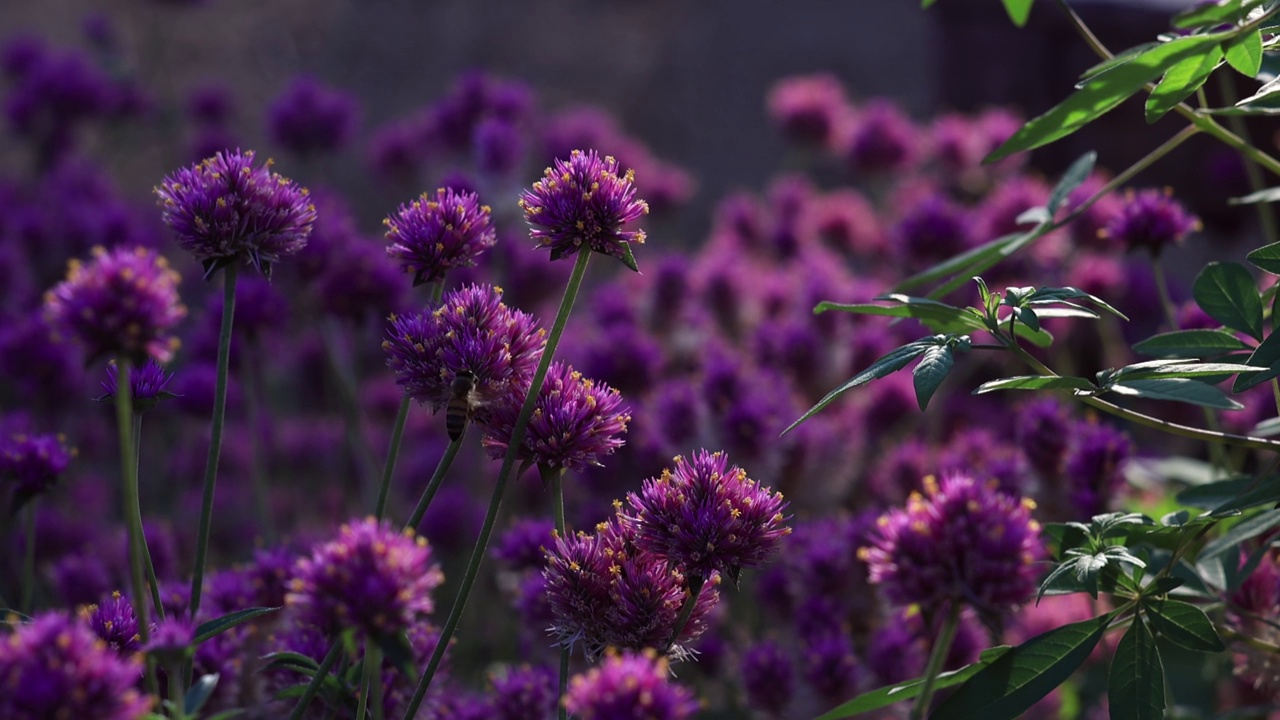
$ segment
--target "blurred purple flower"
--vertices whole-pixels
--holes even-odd
[[[299,157],[337,150],[346,145],[354,133],[359,121],[359,103],[354,94],[330,87],[313,76],[302,75],[295,78],[269,106],[267,126],[273,141]]]
[[[50,434],[31,434],[18,432],[5,437],[0,437],[0,479],[13,483],[20,502],[48,491],[67,468],[76,453],[75,449],[66,447],[66,436]]]
[[[948,259],[974,245],[973,225],[969,213],[963,208],[940,195],[929,195],[909,209],[892,229],[899,256],[913,267],[928,265]]]
[[[1071,430],[1072,445],[1066,457],[1063,477],[1066,483],[1077,519],[1085,519],[1106,511],[1114,497],[1125,485],[1123,467],[1131,452],[1131,443],[1126,434],[1109,425],[1095,421],[1077,421]]]
[[[857,109],[848,123],[849,127],[845,135],[840,141],[840,151],[851,170],[860,175],[879,175],[904,171],[913,165],[919,152],[920,138],[924,136],[894,102],[886,99],[876,99]]]
[[[384,219],[387,239],[390,243],[386,254],[399,262],[403,271],[414,273],[414,286],[443,280],[447,272],[454,267],[474,267],[477,257],[496,243],[496,235],[492,226],[490,207],[481,204],[474,193],[458,192],[451,188],[438,188],[434,195],[425,193],[409,204],[402,204],[395,215]]]
[[[139,626],[132,604],[118,592],[113,592],[110,596],[95,604],[84,607],[81,613],[88,626],[105,645],[123,657],[129,658],[141,649]]]
[[[685,720],[698,711],[699,705],[690,691],[672,683],[666,660],[658,657],[651,651],[641,652],[611,653],[600,665],[572,678],[563,702],[569,713],[583,720]]]
[[[1172,196],[1172,190],[1167,188],[1163,191],[1148,189],[1136,193],[1132,190],[1126,191],[1120,212],[1104,228],[1105,236],[1130,250],[1145,248],[1157,257],[1164,248],[1181,242],[1189,232],[1201,230],[1200,220],[1187,212]]]
[[[542,518],[526,518],[512,522],[511,526],[499,537],[491,553],[494,558],[504,563],[507,568],[514,571],[520,571],[528,569],[541,569],[545,564],[547,546],[551,544],[553,539],[554,524],[551,520]]]
[[[492,689],[490,695],[491,709],[490,720],[526,720],[530,718],[548,718],[554,715],[557,707],[557,672],[549,667],[523,665],[518,667],[505,666],[489,674],[489,679]]]
[[[821,147],[829,144],[847,103],[843,86],[837,77],[829,73],[816,73],[808,75],[798,75],[783,78],[774,83],[767,95],[767,107],[770,118],[788,139],[804,144]]]
[[[762,710],[770,717],[782,717],[795,692],[795,670],[791,659],[782,647],[775,640],[764,640],[746,648],[740,663],[740,679],[751,706]]]
[[[475,128],[473,142],[473,153],[476,168],[485,176],[496,178],[505,178],[513,173],[519,166],[524,157],[525,147],[518,126],[509,120],[497,117],[490,117],[480,122]]]

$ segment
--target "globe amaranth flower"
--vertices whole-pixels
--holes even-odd
[[[931,477],[925,479],[925,495],[912,493],[904,509],[894,509],[881,516],[857,555],[868,564],[870,581],[881,586],[887,598],[898,607],[915,604],[932,611],[957,603],[969,605],[983,613],[998,613],[1020,604],[1034,595],[1038,573],[1035,563],[1043,553],[1039,524],[1031,518],[1032,501],[1016,499],[999,491],[993,482],[984,484],[963,473],[944,477],[940,485]]]
[[[903,171],[914,163],[919,152],[920,139],[923,135],[897,105],[886,99],[877,99],[857,110],[843,139],[841,151],[850,169],[859,174],[883,174]]]
[[[271,105],[268,112],[268,129],[274,141],[299,156],[339,149],[352,137],[358,123],[359,105],[354,95],[325,85],[313,77],[305,75],[296,78],[286,87]]]
[[[383,349],[388,355],[387,363],[396,373],[398,382],[409,396],[431,405],[434,412],[443,409],[452,399],[455,380],[460,373],[470,373],[474,388],[475,421],[484,423],[490,405],[500,400],[518,386],[527,386],[545,345],[545,330],[538,328],[534,317],[501,303],[502,289],[485,285],[472,285],[445,294],[440,305],[434,310],[391,318]]]
[[[384,219],[387,240],[391,243],[387,250],[388,255],[399,262],[403,271],[414,273],[414,286],[442,280],[449,270],[456,267],[473,267],[477,257],[496,243],[496,234],[491,221],[491,208],[480,204],[475,193],[439,187],[434,194],[424,193],[416,200],[400,206],[396,214]]]
[[[1130,250],[1145,248],[1157,256],[1167,246],[1181,242],[1189,232],[1202,228],[1199,219],[1187,212],[1172,196],[1172,190],[1167,188],[1163,191],[1150,189],[1139,192],[1128,190],[1118,213],[1101,232],[1103,236]]]
[[[658,477],[645,480],[639,493],[628,493],[629,512],[624,521],[635,530],[638,546],[661,557],[690,575],[708,576],[717,571],[723,572],[736,583],[742,568],[761,564],[777,547],[790,530],[782,513],[787,505],[780,494],[759,485],[737,466],[730,466],[725,453],[700,450],[689,459],[679,456],[674,459],[675,469],[665,469]]]
[[[67,448],[65,436],[52,434],[31,434],[19,432],[6,437],[0,437],[0,479],[15,483],[18,498],[25,499],[47,492],[65,470],[76,453],[75,448]]]
[[[525,720],[529,718],[548,718],[554,715],[557,704],[557,672],[549,667],[524,665],[519,667],[504,667],[490,674],[492,689],[490,696],[491,709],[489,717],[493,720]]]
[[[149,655],[157,659],[163,667],[189,659],[194,652],[195,626],[192,620],[185,613],[167,615],[163,620],[159,620],[150,635],[149,641],[143,649]]]
[[[84,607],[81,612],[88,625],[101,641],[119,654],[127,656],[137,652],[141,647],[138,621],[134,613],[132,603],[117,591],[98,603]]]
[[[330,633],[353,628],[374,636],[398,632],[410,627],[419,616],[429,614],[434,606],[431,593],[444,579],[439,567],[431,561],[431,552],[425,539],[396,531],[387,523],[369,519],[342,525],[335,539],[318,544],[309,557],[299,558],[286,602],[306,620]]]
[[[271,161],[256,167],[254,151],[219,152],[197,164],[176,171],[155,188],[165,224],[173,231],[182,247],[193,254],[203,264],[205,280],[218,270],[238,261],[248,262],[270,279],[272,265],[283,256],[295,253],[305,246],[317,214],[306,189],[270,170]]]
[[[847,102],[843,86],[834,75],[827,73],[818,73],[784,78],[775,83],[768,93],[767,104],[770,118],[788,138],[801,143],[823,146],[829,142],[842,114],[846,111]]]
[[[611,653],[600,665],[570,679],[563,703],[571,715],[585,720],[681,720],[692,717],[698,710],[700,705],[689,690],[671,683],[666,660],[649,650],[641,652]]]
[[[632,533],[616,517],[597,526],[595,535],[579,533],[569,537],[558,537],[553,547],[548,550],[546,566],[543,570],[548,600],[555,618],[551,630],[561,645],[571,646],[581,641],[588,659],[595,659],[608,647],[638,650],[646,648],[665,648],[669,656],[680,660],[689,655],[686,646],[706,630],[708,614],[718,601],[718,575],[713,575],[700,593],[689,619],[673,644],[671,636],[687,595],[688,588],[683,574],[660,557],[636,547]]]
[[[583,249],[616,257],[632,270],[638,271],[629,243],[643,244],[646,235],[643,230],[628,231],[621,228],[649,212],[648,203],[635,197],[634,170],[628,170],[619,176],[619,163],[611,156],[600,157],[594,150],[585,152],[574,150],[568,160],[556,159],[552,168],[545,169],[543,177],[521,195],[519,204],[532,228],[531,235],[539,245],[550,249],[552,261],[567,257]]]
[[[178,273],[170,268],[165,258],[143,247],[106,249],[95,246],[92,261],[85,263],[74,259],[69,262],[67,278],[46,293],[44,305],[46,319],[57,336],[73,336],[84,346],[90,358],[106,356],[124,356],[137,363],[149,356],[165,362],[171,357],[178,344],[177,339],[168,337],[167,332],[186,315],[186,309],[179,301],[176,288],[180,281]]]
[[[166,390],[173,377],[173,373],[166,373],[164,367],[150,357],[143,365],[130,368],[129,374],[131,398],[134,413],[139,414],[155,406],[160,399],[178,397]],[[100,382],[105,394],[94,399],[100,402],[114,399],[118,390],[118,364],[112,360],[107,367],[107,379]]]
[[[550,544],[553,538],[554,526],[550,519],[538,518],[525,518],[514,522],[499,538],[490,554],[511,570],[518,571],[543,568],[546,556],[546,546]]]
[[[1074,423],[1072,446],[1066,455],[1063,474],[1069,494],[1069,499],[1078,517],[1089,517],[1106,511],[1114,495],[1125,486],[1123,468],[1131,453],[1131,442],[1125,433],[1107,424],[1089,420]]]
[[[590,466],[599,466],[601,458],[612,453],[624,444],[622,437],[631,418],[617,391],[604,384],[586,378],[565,363],[555,362],[550,366],[540,391],[517,457],[537,464],[539,468],[549,471],[570,470],[580,471]],[[507,451],[524,398],[524,392],[516,392],[493,407],[484,442],[491,456],[500,459]]]
[[[50,612],[39,616],[25,624],[13,623],[14,631],[0,643],[0,716],[10,720],[46,720],[50,718],[93,718],[103,720],[136,720],[147,714],[151,705],[150,699],[140,694],[136,687],[143,671],[141,657],[137,655],[122,656],[111,649],[85,624],[62,613]]]
[[[740,676],[744,691],[751,705],[775,716],[781,716],[791,701],[795,691],[795,671],[793,662],[780,644],[772,640],[765,640],[751,646],[743,653],[740,663]]]

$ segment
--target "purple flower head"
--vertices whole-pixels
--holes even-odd
[[[760,486],[738,467],[729,465],[725,453],[699,450],[688,460],[677,455],[674,470],[665,469],[659,477],[645,480],[639,494],[629,492],[627,500],[632,514],[625,517],[626,523],[635,529],[637,545],[665,559],[688,574],[706,577],[717,571],[725,573],[736,584],[742,568],[762,564],[790,531],[782,512],[786,506],[781,494]]]
[[[360,324],[374,316],[381,316],[400,311],[403,307],[404,288],[400,281],[402,274],[388,257],[384,248],[375,243],[358,239],[331,254],[328,267],[315,282],[315,292],[325,313]]]
[[[622,404],[621,394],[607,385],[584,377],[567,364],[555,361],[550,367],[538,396],[518,457],[535,463],[541,468],[552,471],[566,469],[580,471],[588,467],[601,465],[601,459],[625,444],[622,437],[632,416]],[[522,388],[494,406],[483,443],[492,457],[502,457],[507,451],[528,385],[528,380],[515,387]]]
[[[38,616],[29,623],[16,625],[14,632],[0,643],[0,701],[0,717],[16,720],[42,720],[48,718],[93,718],[101,720],[138,720],[149,712],[152,700],[141,695],[136,688],[143,669],[140,655],[122,656],[106,646],[85,623],[61,613],[50,612]]]
[[[46,434],[38,435],[19,432],[0,438],[0,479],[14,483],[18,504],[28,498],[45,493],[50,489],[65,470],[76,453],[75,449],[66,447],[66,439],[63,435]]]
[[[237,261],[247,261],[269,279],[273,263],[304,248],[317,215],[306,190],[271,170],[271,162],[254,167],[254,151],[221,152],[194,165],[183,168],[169,176],[154,190],[160,201],[164,223],[173,231],[182,247],[193,254],[203,265],[206,280],[219,269]]]
[[[168,615],[157,623],[144,650],[164,665],[188,659],[192,654],[195,636],[195,625],[187,615],[179,613],[175,615]]]
[[[539,246],[551,249],[551,260],[566,258],[584,248],[618,258],[632,270],[637,270],[629,243],[643,244],[646,235],[643,230],[625,231],[622,227],[648,213],[648,205],[635,197],[634,172],[629,170],[619,176],[620,164],[611,156],[602,157],[594,150],[584,152],[575,149],[567,160],[557,159],[552,167],[545,170],[543,178],[521,194],[519,203],[532,230],[531,235]]]
[[[828,73],[816,73],[811,75],[802,75],[783,78],[775,83],[768,93],[767,102],[769,116],[787,138],[803,144],[821,147],[829,143],[842,115],[846,110],[847,101],[843,87],[838,78]]]
[[[339,149],[349,141],[359,121],[359,104],[354,95],[325,85],[316,78],[304,75],[296,78],[286,87],[269,108],[268,129],[274,142],[300,157]]]
[[[1124,203],[1115,193],[1108,193],[1100,198],[1086,209],[1069,226],[1073,245],[1098,250],[1112,250],[1115,246],[1115,239],[1110,236],[1106,229],[1121,216],[1124,209]],[[1095,173],[1091,175],[1078,187],[1069,194],[1061,212],[1065,214],[1073,213],[1107,184],[1107,179]]]
[[[645,394],[660,375],[664,360],[663,348],[656,340],[642,329],[633,325],[617,323],[595,332],[583,354],[582,371],[628,396],[640,396]]]
[[[1047,202],[1051,190],[1041,181],[1033,178],[1014,176],[1006,179],[984,198],[976,214],[976,238],[983,242],[1010,234],[1029,229],[1027,222],[1019,223],[1018,219],[1024,212]]]
[[[1167,188],[1163,191],[1149,189],[1136,193],[1131,190],[1126,191],[1125,200],[1119,213],[1105,226],[1106,237],[1130,250],[1145,248],[1157,256],[1165,247],[1181,242],[1189,232],[1202,228],[1199,219],[1187,212],[1172,196],[1172,190]]]
[[[971,220],[966,210],[940,195],[929,195],[905,213],[893,229],[899,255],[913,266],[932,264],[949,258],[973,246],[973,230]]]
[[[90,358],[106,356],[124,356],[137,363],[149,356],[166,362],[178,345],[176,339],[168,337],[168,331],[186,315],[186,309],[179,301],[176,287],[181,279],[163,257],[145,248],[116,248],[109,251],[97,246],[93,251],[93,260],[87,264],[76,260],[69,261],[68,278],[45,293],[45,318],[57,334],[77,338],[85,348]]]
[[[121,655],[127,657],[141,650],[139,627],[131,602],[118,592],[113,592],[109,597],[96,604],[84,607],[81,612],[87,624],[97,637],[111,649]]]
[[[37,35],[24,33],[20,33],[10,37],[0,49],[0,70],[10,79],[19,80],[30,72],[36,65],[47,57],[50,50],[44,39]]]
[[[686,720],[699,710],[699,704],[689,690],[671,683],[666,660],[658,657],[651,651],[640,652],[612,653],[598,666],[571,679],[563,702],[570,714],[583,720]]]
[[[524,142],[517,125],[509,120],[497,117],[490,117],[480,122],[475,129],[473,139],[473,153],[476,168],[484,175],[497,178],[504,178],[511,174],[520,164],[524,156]]]
[[[17,134],[35,142],[46,166],[71,149],[76,128],[87,121],[107,117],[114,108],[115,90],[113,80],[84,54],[76,51],[62,53],[46,51],[29,56],[31,61],[16,81],[5,99],[4,110],[11,127]]]
[[[490,206],[480,204],[474,193],[456,191],[450,188],[438,188],[434,195],[423,193],[420,198],[408,204],[402,204],[395,215],[384,219],[387,240],[391,243],[386,253],[398,261],[405,272],[414,272],[414,286],[443,280],[447,272],[454,267],[474,267],[476,258],[496,243],[496,234],[492,226]]]
[[[848,634],[838,631],[809,637],[805,641],[801,651],[802,670],[807,682],[827,704],[834,705],[848,698],[858,686],[861,668]]]
[[[245,570],[245,575],[252,590],[252,597],[249,605],[257,607],[282,607],[285,603],[289,583],[298,554],[288,547],[278,546],[255,551],[252,563]]]
[[[1120,260],[1117,256],[1091,252],[1078,252],[1067,272],[1067,284],[1099,297],[1106,298],[1113,298],[1121,295],[1126,282],[1126,272]]]
[[[923,135],[894,102],[884,99],[878,99],[857,110],[843,141],[842,153],[851,171],[860,174],[883,174],[903,171],[914,163],[919,151],[919,138]]]
[[[412,398],[429,403],[436,413],[445,407],[453,396],[452,387],[459,373],[471,373],[479,421],[484,422],[489,408],[517,388],[526,387],[545,346],[545,330],[538,328],[533,317],[521,311],[511,309],[501,302],[502,289],[484,285],[472,285],[445,294],[440,306],[431,311],[391,318],[383,348],[388,356],[388,364],[396,373],[398,382]]]
[[[930,142],[934,159],[943,170],[951,176],[959,177],[979,167],[987,149],[985,139],[976,125],[969,117],[955,113],[938,116],[934,121],[930,129]]]
[[[492,708],[489,717],[493,720],[525,720],[529,718],[549,718],[554,714],[557,706],[557,676],[555,670],[549,667],[524,665],[519,667],[504,667],[490,674],[489,678],[492,688],[490,699]]]
[[[939,610],[951,603],[965,603],[984,613],[1000,613],[1028,600],[1035,592],[1038,571],[1034,563],[1043,555],[1039,524],[1030,517],[1034,502],[1015,499],[997,490],[994,483],[981,483],[968,475],[956,474],[945,477],[940,485],[930,477],[925,480],[925,495],[913,492],[904,509],[895,509],[878,518],[876,530],[867,538],[869,545],[858,549],[859,557],[869,564],[871,583],[880,585],[889,601],[899,606],[918,604],[930,610]]]
[[[1125,486],[1123,467],[1131,452],[1131,444],[1128,436],[1110,425],[1094,421],[1078,421],[1072,430],[1073,442],[1065,461],[1064,477],[1070,489],[1070,500],[1078,517],[1087,518],[1106,511],[1115,495]]]
[[[185,112],[188,118],[197,124],[207,126],[220,126],[230,121],[235,113],[235,101],[229,87],[219,82],[208,82],[194,88],[187,94],[185,102]]]
[[[396,120],[381,126],[374,131],[368,143],[368,164],[377,176],[384,181],[399,186],[414,187],[426,157],[426,118],[420,114],[406,118]]]
[[[50,572],[52,585],[56,596],[65,606],[74,606],[91,603],[106,594],[114,582],[111,571],[100,557],[84,552],[61,556],[54,564]]]
[[[597,526],[595,535],[580,533],[567,538],[558,538],[548,553],[546,566],[543,571],[548,599],[555,618],[552,630],[561,645],[572,645],[581,641],[588,658],[595,659],[609,646],[627,649],[664,648],[669,641],[688,591],[684,576],[661,558],[636,547],[629,530],[615,518]],[[683,659],[688,653],[686,646],[706,630],[708,614],[718,601],[718,575],[712,575],[700,593],[689,620],[668,652],[674,659]]]
[[[651,418],[650,431],[657,435],[663,447],[671,452],[696,444],[701,432],[702,420],[705,413],[704,404],[694,383],[685,378],[669,378],[660,383],[649,396],[647,406]]]
[[[874,208],[868,199],[856,190],[845,188],[826,193],[815,200],[812,215],[812,222],[817,233],[827,246],[848,254],[875,257],[881,255],[887,248],[886,235]]]
[[[130,390],[134,413],[139,414],[153,407],[160,399],[176,397],[167,391],[167,386],[173,377],[173,373],[166,373],[164,367],[153,358],[148,358],[145,364],[129,368]],[[100,382],[105,394],[94,399],[98,401],[114,400],[118,389],[118,366],[114,360],[107,364],[107,379]]]
[[[756,707],[775,717],[781,717],[793,697],[795,690],[795,672],[793,663],[781,645],[772,640],[764,640],[749,647],[743,654],[740,665],[741,682],[751,706]]]
[[[877,686],[899,683],[919,676],[925,664],[925,654],[921,646],[916,625],[908,615],[912,610],[905,610],[895,614],[872,635],[866,651],[866,666],[872,670]]]
[[[1050,481],[1057,479],[1062,471],[1070,435],[1069,414],[1061,402],[1052,396],[1026,403],[1021,409],[1016,425],[1017,442],[1030,465],[1043,480]]]
[[[515,571],[530,569],[540,569],[545,565],[547,545],[552,544],[554,527],[552,520],[536,518],[525,518],[512,523],[511,527],[500,536],[491,554],[508,568]]]
[[[342,525],[335,539],[316,545],[310,556],[299,559],[286,601],[305,619],[330,633],[350,628],[372,635],[395,633],[409,628],[418,617],[430,613],[434,606],[431,593],[444,579],[438,565],[431,562],[431,552],[424,538],[394,531],[390,524],[369,519]]]

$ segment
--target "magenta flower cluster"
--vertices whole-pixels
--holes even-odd
[[[935,610],[958,604],[969,605],[982,612],[1001,613],[1028,601],[1035,592],[1039,572],[1036,563],[1044,554],[1039,523],[1030,516],[1035,504],[1000,492],[994,483],[983,483],[968,475],[956,474],[944,477],[941,483],[926,478],[926,494],[913,493],[904,509],[895,509],[880,517],[866,547],[859,549],[859,557],[869,564],[871,582],[880,585],[889,601],[901,606],[915,604]]]
[[[150,356],[165,362],[171,357],[179,342],[167,334],[186,314],[186,309],[179,301],[177,292],[180,276],[170,268],[165,258],[145,248],[116,248],[112,250],[96,247],[91,262],[70,261],[66,279],[48,291],[45,297],[45,317],[59,335],[73,338],[83,344],[90,359],[108,356],[128,358],[136,363]]]
[[[398,261],[405,272],[414,274],[414,285],[441,281],[449,270],[460,267],[473,267],[477,257],[496,243],[496,233],[492,225],[490,206],[480,204],[476,193],[439,187],[434,194],[424,193],[411,203],[402,204],[395,215],[385,218],[386,238],[390,243],[386,254]]]
[[[599,666],[571,679],[563,704],[572,716],[585,720],[682,720],[692,717],[699,709],[699,704],[688,690],[671,683],[666,661],[652,651],[611,653]]]
[[[155,191],[161,205],[163,219],[183,247],[202,262],[207,280],[219,269],[237,262],[247,262],[269,279],[273,263],[304,248],[316,218],[316,211],[306,190],[271,170],[271,162],[255,166],[255,152],[225,151],[169,175]]]

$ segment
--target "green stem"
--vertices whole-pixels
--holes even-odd
[[[910,715],[911,720],[920,720],[925,717],[935,691],[937,679],[942,670],[959,625],[961,605],[953,603],[939,635],[936,639],[926,666],[924,677],[924,685]]]
[[[701,590],[705,583],[705,575],[693,575],[689,580],[688,594],[680,613],[675,622],[671,636],[663,651],[663,655],[676,645],[677,640],[690,619],[695,608]]]
[[[457,595],[436,647],[404,715],[405,720],[411,720],[415,717],[459,622],[470,592],[486,553],[487,544],[494,526],[504,492],[524,439],[526,430],[555,351],[572,309],[586,271],[591,252],[584,248],[578,255],[558,312],[520,413],[517,418],[482,527]]]
[[[158,584],[159,582],[155,570],[153,560],[146,542],[145,529],[142,536],[143,542],[143,557],[146,575],[146,581],[149,588],[153,604],[158,620],[164,620],[165,616]],[[142,413],[134,413],[132,432],[133,436],[134,462],[136,468],[140,468]]]
[[[462,434],[457,440],[451,441],[447,447],[419,501],[405,527],[415,532],[436,493],[449,470],[465,436],[465,426]]]
[[[393,427],[382,475],[379,493],[375,508],[375,517],[380,521],[384,516],[391,483],[397,461],[402,438],[411,404],[411,397],[406,393],[402,399]]]
[[[380,684],[379,672],[381,660],[376,643],[366,637],[365,644],[365,655],[364,659],[361,686],[355,718],[359,720],[364,720],[368,714],[370,697],[373,691],[373,687]]]
[[[1170,331],[1175,331],[1179,329],[1177,317],[1177,311],[1169,292],[1167,280],[1159,255],[1151,254],[1151,265],[1159,299],[1163,308]]]
[[[166,668],[168,689],[172,710],[174,717],[185,718],[185,695],[182,666],[182,662],[175,662]]]
[[[556,533],[562,538],[567,536],[567,525],[565,519],[563,496],[563,469],[555,472],[552,477],[552,499]],[[563,642],[560,647],[557,697],[562,700],[566,694],[570,661],[571,645]],[[568,720],[567,710],[562,701],[557,701],[558,720]]]
[[[224,269],[224,293],[217,359],[214,403],[209,446],[204,475],[201,511],[198,529],[197,546],[191,592],[190,610],[192,619],[196,618],[200,605],[207,555],[214,496],[224,425],[230,348],[235,307],[235,296],[237,263],[230,263]]]
[[[117,387],[114,403],[116,407],[122,477],[122,506],[125,517],[128,540],[128,556],[130,587],[130,599],[137,622],[140,643],[145,646],[149,640],[150,624],[144,576],[145,539],[140,508],[138,481],[138,467],[132,435],[133,423],[133,411],[131,377],[131,362],[128,357],[122,356],[117,359]],[[152,695],[156,695],[159,691],[154,662],[149,657],[146,662],[146,683]]]
[[[324,680],[342,652],[343,644],[340,639],[334,642],[298,701],[290,715],[290,720],[299,720],[318,692]]]
[[[35,574],[36,513],[37,499],[33,498],[27,505],[27,530],[25,539],[24,558],[22,574],[20,611],[25,615],[30,615],[34,596]]]

